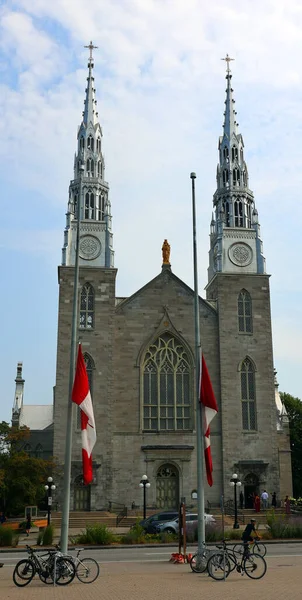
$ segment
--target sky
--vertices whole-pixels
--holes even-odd
[[[302,288],[300,246],[302,212],[300,195],[302,187],[302,5],[300,0],[232,0],[214,0],[122,0],[23,0],[0,2],[0,264],[2,280],[0,307],[2,326],[0,420],[10,421],[14,394],[17,361],[23,362],[26,404],[48,404],[52,402],[55,381],[58,293],[57,267],[60,263],[69,183],[72,178],[77,129],[80,124],[86,83],[88,50],[84,47],[91,39],[96,46],[94,74],[99,117],[102,126],[107,180],[110,184],[118,296],[129,296],[160,272],[162,260],[161,248],[164,237],[170,242],[172,271],[193,288],[191,192],[190,172],[196,171],[199,292],[205,298],[213,192],[215,192],[218,138],[222,131],[226,81],[224,57],[228,54],[235,59],[231,64],[239,132],[243,135],[250,187],[254,193],[271,287],[274,355],[280,390],[302,398],[301,368],[302,350]]]

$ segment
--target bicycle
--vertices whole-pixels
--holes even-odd
[[[223,551],[215,553],[211,558],[210,556],[207,567],[210,576],[215,579],[220,580],[228,576],[235,568],[238,573],[244,574],[253,579],[260,579],[266,574],[267,566],[265,559],[259,554],[249,552],[248,544],[245,544],[243,553],[234,551],[234,549],[229,549],[226,544],[225,540],[223,540],[222,545],[216,546]]]
[[[29,584],[37,573],[41,581],[46,584],[53,584],[54,582],[58,585],[67,585],[75,578],[75,567],[73,561],[56,551],[49,551],[45,554],[39,556],[36,550],[27,545],[26,547],[30,558],[20,560],[16,565],[13,574],[13,580],[16,586],[23,587]]]
[[[267,554],[267,549],[264,543],[259,541],[261,539],[259,538],[254,538],[253,541],[249,542],[249,549],[250,553],[255,554],[255,553],[260,555],[263,557]],[[235,544],[233,548],[234,552],[242,554],[244,551],[244,543],[240,543],[242,544]]]
[[[193,555],[189,563],[192,571],[196,573],[202,573],[207,570],[207,566],[208,560],[211,554],[213,554],[213,550],[208,548],[204,547],[202,551],[200,553],[199,551]]]
[[[95,559],[89,557],[81,559],[79,558],[80,554],[86,548],[79,548],[74,550],[78,551],[77,552],[76,556],[70,555],[63,555],[67,558],[71,559],[75,567],[75,573],[77,578],[82,582],[86,584],[91,583],[95,581],[99,575],[100,569],[99,565]],[[59,546],[57,544],[56,548],[59,550]]]

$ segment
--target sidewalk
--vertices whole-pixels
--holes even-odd
[[[87,585],[83,584],[76,580],[66,587],[52,586],[46,586],[36,578],[26,587],[17,589],[12,580],[13,567],[3,567],[0,571],[0,600],[42,600],[75,600],[113,600],[163,600],[183,600],[204,597],[214,600],[240,600],[248,596],[256,595],[267,600],[283,600],[288,597],[292,600],[301,600],[301,579],[302,557],[270,557],[267,562],[268,570],[265,576],[260,580],[253,580],[233,572],[226,581],[218,582],[203,574],[195,574],[191,572],[189,565],[176,565],[168,562],[130,563],[102,563],[100,577],[94,583]]]

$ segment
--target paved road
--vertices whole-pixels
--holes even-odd
[[[172,552],[176,552],[178,548],[166,548],[162,546],[158,548],[141,546],[140,547],[114,548],[113,546],[109,548],[89,549],[84,551],[82,555],[91,556],[97,560],[100,564],[121,563],[136,563],[165,562],[169,561]],[[289,542],[280,544],[267,544],[267,557],[302,557],[302,542],[294,543]],[[28,556],[26,552],[19,552],[13,553],[8,553],[2,552],[0,555],[0,562],[4,562],[5,566],[14,566],[19,560]],[[197,550],[196,546],[193,547],[189,546],[186,552],[195,553]]]

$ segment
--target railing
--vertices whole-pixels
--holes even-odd
[[[235,506],[234,501],[230,499],[231,500],[227,500],[224,504],[224,510],[225,514],[233,517],[234,515],[235,517]],[[245,522],[245,519],[243,511],[242,511],[237,508],[237,520],[243,523]]]
[[[119,524],[123,519],[125,517],[127,517],[127,508],[125,505],[124,507],[117,516],[116,519],[116,526],[117,528]]]

